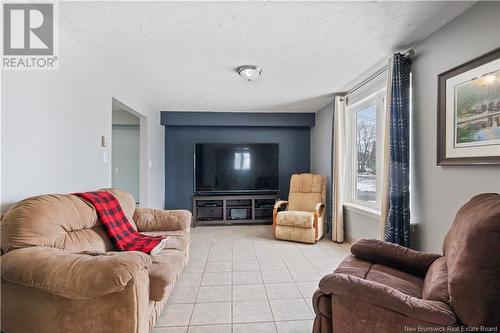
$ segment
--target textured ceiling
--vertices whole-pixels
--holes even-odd
[[[107,66],[133,85],[144,91],[147,99],[160,110],[187,111],[316,111],[328,103],[333,93],[347,90],[364,76],[381,66],[392,52],[404,49],[420,41],[471,6],[471,2],[449,2],[63,2],[60,6],[61,27]],[[253,82],[246,82],[235,73],[234,68],[243,64],[254,64],[263,67],[262,77]]]

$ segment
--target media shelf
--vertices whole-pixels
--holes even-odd
[[[207,196],[197,195],[193,196],[193,223],[195,227],[201,225],[239,224],[265,224],[272,223],[273,208],[276,201],[279,198],[277,194],[265,195],[238,195],[216,196]]]

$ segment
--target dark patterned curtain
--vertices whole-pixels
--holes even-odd
[[[385,240],[394,243],[402,245],[409,248],[411,244],[410,237],[410,219],[409,166],[409,153],[410,131],[409,125],[410,101],[410,72],[411,60],[401,54],[397,53],[393,58],[392,82],[391,89],[390,112],[390,133],[389,137],[390,159],[389,163],[390,175],[389,185],[390,187],[389,210],[385,230]]]

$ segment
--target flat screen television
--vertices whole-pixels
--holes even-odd
[[[195,184],[194,192],[207,194],[211,193],[264,192],[277,192],[279,188],[279,145],[273,143],[243,144],[201,143],[195,145]]]

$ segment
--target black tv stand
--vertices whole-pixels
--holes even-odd
[[[272,194],[252,194],[218,195],[201,195],[197,194],[193,195],[193,223],[195,227],[201,225],[241,224],[267,224],[272,223],[273,205],[279,198],[278,193]]]
[[[195,191],[194,196],[199,197],[204,197],[219,196],[224,197],[229,196],[233,197],[240,196],[250,196],[271,195],[278,195],[280,191],[264,190],[262,191],[236,191],[232,192],[228,191],[218,192],[213,191],[201,192],[196,192]]]

